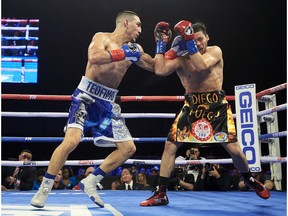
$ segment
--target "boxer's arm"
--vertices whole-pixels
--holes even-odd
[[[101,33],[96,33],[98,34],[95,34],[89,46],[88,51],[88,60],[90,64],[106,64],[111,62],[111,57],[109,53],[110,52],[107,52],[105,48],[106,48],[105,43],[107,40],[105,34]]]
[[[161,76],[167,76],[171,74],[179,67],[178,60],[176,59],[172,60],[175,56],[174,54],[170,55],[166,54],[167,58],[167,61],[165,58],[166,47],[167,43],[171,40],[172,36],[172,33],[169,27],[169,23],[165,22],[160,22],[155,26],[154,33],[154,38],[156,43],[156,47],[155,64],[154,68],[155,70],[155,74]]]
[[[149,54],[145,53],[141,53],[141,57],[139,62],[136,63],[138,66],[148,71],[152,72],[156,71],[154,69],[155,61]]]
[[[152,72],[156,71],[154,69],[155,61],[149,54],[145,53],[142,47],[138,44],[137,44],[141,54],[140,60],[136,63],[136,65],[148,71]]]
[[[222,50],[217,46],[213,46],[202,55],[198,52],[192,55],[189,55],[190,59],[190,61],[198,72],[205,71],[209,70],[211,68],[217,64],[222,58]]]
[[[220,61],[222,57],[222,53],[220,48],[214,47],[213,48],[202,55],[199,53],[196,42],[194,39],[194,30],[191,22],[184,20],[182,20],[174,26],[174,30],[179,33],[182,37],[186,44],[187,50],[188,51],[191,62],[197,71],[206,71],[208,70]]]
[[[127,43],[129,44],[125,44],[119,49],[113,50],[109,50],[108,52],[110,55],[111,61],[113,62],[117,61],[128,60],[134,63],[138,62],[140,60],[141,54],[138,45],[135,43]]]
[[[181,67],[181,62],[180,64],[181,58],[177,58],[173,60],[166,60],[163,54],[156,54],[155,57],[155,74],[159,76],[167,76],[171,74],[175,71]]]

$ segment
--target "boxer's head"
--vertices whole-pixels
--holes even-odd
[[[194,32],[194,39],[197,45],[197,47],[200,53],[203,54],[207,51],[206,50],[208,43],[209,39],[209,35],[207,34],[207,30],[205,24],[204,24],[200,22],[197,22],[193,24],[192,25]]]

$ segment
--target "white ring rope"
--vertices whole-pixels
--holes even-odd
[[[15,71],[23,72],[21,71],[28,72],[37,72],[37,69],[29,69],[15,68],[1,68],[2,71],[14,71],[17,72]]]
[[[27,40],[27,38],[25,37],[9,36],[2,36],[1,38],[5,40]],[[29,37],[29,40],[39,40],[39,37]]]
[[[194,160],[177,160],[175,161],[175,165],[183,165],[202,164],[208,163],[215,164],[232,164],[233,162],[231,158],[229,159],[216,159]],[[1,165],[4,166],[48,166],[50,162],[51,161],[31,161],[27,162],[19,161],[9,161],[3,160],[5,161],[1,161]],[[98,160],[67,160],[65,164],[65,165],[70,166],[84,166],[99,165],[105,160],[102,159]],[[145,165],[159,165],[161,164],[161,160],[140,160],[129,159],[123,164]],[[284,157],[278,157],[262,156],[261,158],[261,162],[264,163],[286,163],[288,158]]]
[[[50,117],[68,117],[68,113],[60,112],[1,112],[1,116],[4,117]],[[122,112],[121,117],[126,118],[174,118],[176,114],[172,113],[123,113]]]
[[[60,112],[1,112],[1,116],[4,117],[53,117],[68,117],[68,113]],[[126,118],[175,118],[175,114],[169,113],[122,113],[121,117]],[[282,104],[269,109],[258,112],[257,115],[258,117],[287,109],[287,104]],[[236,116],[234,113],[233,115],[234,119]]]
[[[257,115],[258,117],[261,116],[262,116],[273,113],[274,112],[282,111],[286,109],[287,109],[287,102],[286,104],[282,104],[271,108],[266,110],[260,111],[259,111]]]
[[[32,27],[26,26],[28,27],[1,27],[1,30],[20,30],[24,31],[25,30],[39,30],[39,27]]]
[[[29,46],[1,46],[1,49],[27,49],[25,48],[30,49],[34,49],[34,50],[38,49],[38,46],[33,46],[27,45]]]

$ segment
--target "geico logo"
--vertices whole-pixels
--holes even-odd
[[[254,85],[252,84],[248,84],[246,85],[236,86],[236,90],[243,89],[247,89],[254,88]]]
[[[240,94],[239,97],[240,103],[239,101],[240,107],[240,115],[241,129],[246,129],[253,128],[253,111],[251,107],[252,107],[252,96],[250,92],[244,92]],[[245,130],[243,131],[242,132],[242,139],[246,138],[245,137],[245,134],[248,133],[248,136],[251,132],[253,135],[253,130]]]
[[[239,95],[239,102],[240,108],[247,108],[252,107],[252,96],[251,92],[241,92]]]
[[[250,164],[254,164],[256,161],[256,154],[255,149],[251,146],[246,146],[243,148],[243,152],[247,159],[249,165]]]
[[[255,141],[255,138],[253,129],[245,129],[241,131],[241,136],[242,142],[244,146],[250,146],[254,145]]]

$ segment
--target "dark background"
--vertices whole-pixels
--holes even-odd
[[[142,34],[137,41],[149,55],[154,56],[155,46],[153,35],[154,26],[160,21],[168,21],[172,27],[180,20],[201,21],[206,23],[210,39],[209,45],[217,45],[222,48],[225,65],[224,70],[224,83],[223,88],[228,95],[234,95],[234,85],[256,83],[257,92],[286,82],[286,0],[273,1],[269,0],[169,0],[162,1],[136,0],[87,0],[83,1],[69,0],[2,0],[2,17],[6,18],[10,17],[40,19],[39,44],[39,75],[38,84],[2,84],[2,93],[67,95],[71,95],[84,73],[87,60],[87,49],[93,35],[98,31],[111,32],[115,27],[115,17],[121,10],[132,10],[139,14],[143,25]],[[132,64],[119,87],[120,95],[183,95],[184,91],[176,74],[165,77],[158,77]],[[2,118],[2,136],[49,137],[63,136],[63,129],[66,119],[60,118]],[[127,119],[126,122],[131,132],[133,137],[165,137],[173,119]],[[70,102],[50,101],[30,101],[2,100],[2,111],[68,112]],[[2,159],[17,157],[21,149],[28,148],[34,152],[33,160],[49,160],[53,151],[59,143],[2,143]],[[182,106],[182,102],[149,102],[130,102],[122,104],[122,113],[152,112],[175,113]],[[68,159],[102,159],[113,149],[96,147],[91,143],[81,143]],[[163,143],[137,143],[137,151],[134,158],[159,158],[163,150]],[[202,148],[203,157],[212,153],[218,157],[229,157],[221,147]],[[278,113],[280,131],[286,130],[286,110]],[[286,90],[277,93],[277,100],[278,104],[286,103]],[[286,156],[286,137],[280,139],[282,156]],[[267,155],[268,144],[263,144],[262,153]],[[187,146],[179,150],[178,154],[183,154]]]

